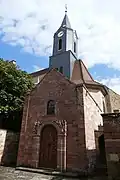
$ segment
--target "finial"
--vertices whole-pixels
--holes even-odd
[[[65,14],[67,14],[67,4],[65,4]]]

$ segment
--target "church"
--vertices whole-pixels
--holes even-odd
[[[33,78],[35,85],[34,89],[26,96],[23,113],[19,145],[17,161],[17,166],[45,169],[51,169],[61,171],[83,172],[91,170],[100,160],[102,164],[106,164],[105,146],[103,124],[103,118],[101,114],[118,112],[120,108],[120,96],[105,86],[95,81],[88,71],[82,60],[78,59],[78,38],[77,33],[71,26],[67,13],[65,11],[65,15],[61,24],[57,31],[55,32],[53,42],[53,50],[52,54],[49,58],[49,67],[40,71],[34,72],[31,75]]]

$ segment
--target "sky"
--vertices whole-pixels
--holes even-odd
[[[52,53],[53,37],[54,34],[60,26],[64,16],[65,4],[67,4],[68,10],[68,16],[71,23],[72,28],[76,30],[79,38],[79,58],[82,59],[89,71],[92,75],[95,80],[100,82],[106,85],[114,90],[115,92],[120,93],[120,17],[120,13],[119,9],[120,5],[120,1],[118,0],[61,0],[4,0],[0,0],[0,57],[6,60],[15,60],[22,70],[28,71],[28,73],[36,71],[48,67],[49,57]]]

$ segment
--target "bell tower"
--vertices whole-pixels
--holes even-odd
[[[50,58],[49,63],[49,67],[51,68],[55,68],[62,73],[67,77],[70,79],[71,78],[74,61],[77,59],[78,49],[78,39],[76,31],[73,30],[70,23],[67,13],[67,9],[66,7],[65,14],[65,15],[61,24],[59,28],[55,33],[54,35],[53,46],[53,52],[51,57]]]

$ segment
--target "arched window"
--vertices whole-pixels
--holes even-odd
[[[76,54],[76,42],[74,42],[74,51]]]
[[[58,50],[61,50],[62,48],[62,39],[59,39],[58,46]]]
[[[51,101],[48,101],[47,106],[47,114],[52,115],[50,114],[55,114],[55,102],[53,100],[49,100]]]
[[[61,66],[60,69],[60,73],[63,73],[63,66]]]

